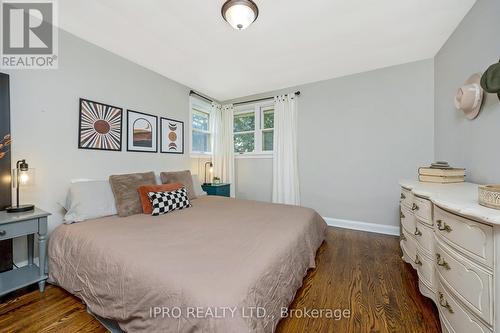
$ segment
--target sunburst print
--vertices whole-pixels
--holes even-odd
[[[88,100],[80,99],[80,123],[79,148],[84,149],[108,150],[115,151],[121,151],[122,119],[122,109],[112,106]]]

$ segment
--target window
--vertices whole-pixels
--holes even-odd
[[[274,147],[274,107],[267,107],[262,110],[262,127],[261,125],[262,131],[262,151],[272,152]]]
[[[255,151],[255,114],[253,110],[249,112],[238,113],[234,115],[234,145],[236,153],[246,153]]]
[[[239,108],[235,111],[233,131],[234,139],[234,151],[241,156],[257,156],[271,153],[273,151],[274,121],[274,107],[268,103],[266,104],[257,104],[250,106],[246,105]]]
[[[211,142],[212,138],[211,127],[211,113],[210,115],[211,106],[207,103],[200,101],[196,99],[191,99],[191,154],[211,154]]]

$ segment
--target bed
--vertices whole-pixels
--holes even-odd
[[[209,196],[192,200],[193,207],[157,217],[142,214],[121,218],[113,216],[57,227],[51,235],[49,242],[49,281],[60,286],[81,299],[87,306],[89,311],[101,317],[116,321],[122,330],[129,332],[273,332],[281,317],[281,310],[289,305],[308,270],[315,267],[315,254],[325,237],[326,223],[313,209]]]

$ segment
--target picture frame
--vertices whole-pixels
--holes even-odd
[[[122,151],[122,138],[123,116],[123,109],[115,106],[83,98],[79,98],[79,116],[78,139],[78,149],[84,149],[110,151]]]
[[[184,154],[184,123],[185,122],[169,118],[161,117],[160,122],[160,141],[161,153],[174,154]]]
[[[139,152],[158,153],[158,118],[157,116],[128,109],[127,112],[127,151],[134,152]]]

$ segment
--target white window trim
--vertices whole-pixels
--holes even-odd
[[[203,152],[193,151],[193,142],[192,137],[193,129],[192,125],[193,117],[193,109],[196,108],[208,113],[210,117],[209,131],[196,130],[197,131],[210,134],[210,138],[212,142],[213,140],[212,126],[211,122],[213,121],[212,108],[211,104],[195,97],[191,96],[189,106],[190,106],[189,111],[189,127],[188,125],[189,131],[189,152],[191,158],[211,158],[213,154],[210,152]],[[213,146],[211,141],[210,146]]]
[[[273,154],[272,152],[259,153],[253,152],[251,153],[235,153],[235,158],[238,159],[272,159],[274,155]]]
[[[262,108],[270,107],[274,108],[274,102],[271,100],[256,103],[246,104],[239,106],[235,107],[234,115],[251,112],[252,108],[255,116],[255,123],[256,127],[254,131],[237,132],[237,133],[233,131],[233,135],[236,134],[254,133],[254,152],[234,153],[235,158],[239,159],[250,158],[273,158],[274,152],[272,151],[262,151],[262,140],[263,126]]]

